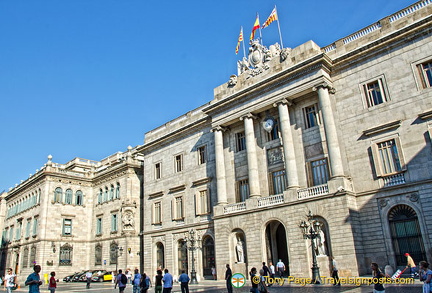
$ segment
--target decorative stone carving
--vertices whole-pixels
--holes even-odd
[[[278,147],[278,148],[269,149],[267,152],[268,163],[269,165],[273,165],[279,163],[281,163],[283,160],[283,151],[282,147]]]
[[[387,206],[389,200],[387,199],[381,199],[380,198],[379,203],[381,209],[385,207],[386,206]]]
[[[419,196],[417,192],[415,192],[411,193],[411,194],[406,197],[408,197],[410,201],[415,202],[417,202],[419,200]]]
[[[282,62],[286,60],[290,54],[291,52],[291,48],[285,48],[281,50],[280,53],[280,61]]]
[[[130,210],[126,210],[123,214],[122,223],[123,221],[123,230],[134,230],[134,216],[132,211]]]
[[[235,86],[237,83],[237,76],[235,75],[231,75],[229,80],[228,82],[228,86]]]

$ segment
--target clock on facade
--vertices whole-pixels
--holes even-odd
[[[271,132],[275,124],[275,122],[273,118],[269,117],[265,118],[262,122],[262,127],[263,127],[265,131],[270,132]]]

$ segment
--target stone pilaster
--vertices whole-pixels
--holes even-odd
[[[253,120],[255,117],[250,113],[240,118],[240,119],[244,121],[246,147],[248,166],[248,173],[250,193],[250,197],[260,196],[260,189],[259,178],[258,165],[255,136],[254,129]]]
[[[226,181],[226,173],[224,159],[223,136],[223,127],[217,127],[213,129],[215,137],[215,151],[216,169],[217,191],[217,205],[223,204],[227,204]]]

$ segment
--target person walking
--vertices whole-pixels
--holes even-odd
[[[116,290],[117,284],[119,288],[119,292],[124,292],[124,291],[126,287],[127,282],[127,278],[125,274],[123,274],[121,268],[118,272],[118,275],[116,276],[114,290],[115,288]]]
[[[137,291],[143,293],[147,293],[148,290],[151,284],[150,279],[144,272],[141,276],[141,284],[140,282],[141,291]]]
[[[252,267],[252,268],[249,274],[250,274],[251,284],[252,282],[252,289],[251,287],[250,292],[255,293],[260,293],[258,288],[259,282],[258,280],[258,283],[256,277],[257,271],[258,270],[254,267]]]
[[[427,293],[431,292],[432,282],[432,270],[429,269],[429,263],[425,262],[427,261],[422,261],[419,263],[420,271],[419,269],[420,275],[420,281],[423,281],[423,293]]]
[[[230,268],[229,264],[226,264],[226,270],[225,275],[226,285],[228,293],[233,293],[233,289],[231,281],[232,275],[232,270]]]
[[[374,287],[373,293],[383,293],[385,292],[385,288],[384,287],[379,280],[380,279],[385,277],[384,275],[379,268],[377,263],[371,263],[371,267],[373,275],[373,279]]]
[[[337,263],[334,257],[331,257],[332,261],[332,272],[331,276],[334,280],[334,286],[340,286],[340,280],[339,282],[338,272]]]
[[[262,268],[264,271],[264,276],[270,277],[270,271],[267,265],[266,266],[266,262],[262,262]],[[268,287],[272,286],[270,285],[272,284],[268,284]],[[269,280],[268,277],[267,280]]]
[[[410,268],[409,269],[411,276],[411,278],[413,278],[417,275],[418,275],[416,271],[416,265],[413,259],[408,252],[404,254],[405,255],[407,259],[407,263],[406,268]]]
[[[6,274],[3,279],[5,288],[7,293],[11,293],[12,292],[12,288],[16,286],[16,276],[13,272],[12,268],[8,268],[6,272]]]
[[[57,281],[56,282],[55,275],[56,275],[54,271],[50,273],[51,276],[49,280],[48,291],[49,289],[50,293],[55,293]]]
[[[33,269],[35,271],[29,275],[25,283],[26,286],[29,286],[29,293],[40,293],[39,287],[42,285],[42,280],[41,282],[39,274],[41,270],[41,266],[39,265],[35,265]]]
[[[162,279],[163,283],[163,293],[170,293],[172,289],[173,285],[173,278],[171,274],[169,273],[168,269],[165,269],[164,271],[164,275]]]
[[[213,278],[213,280],[216,280],[217,279],[216,274],[216,268],[213,266],[212,265],[211,271]]]
[[[190,279],[186,272],[183,270],[181,275],[180,275],[178,280],[180,283],[182,293],[189,293],[189,288],[188,286]]]
[[[141,279],[142,277],[140,273],[139,275],[139,270],[137,269],[135,269],[132,281],[133,289],[133,293],[140,293],[141,291]]]
[[[269,262],[270,277],[273,278],[274,278],[275,274],[275,267],[272,262]]]
[[[268,290],[265,282],[264,271],[262,268],[259,273],[260,273],[259,286],[259,292],[262,293],[268,293]]]
[[[279,277],[283,277],[285,270],[285,265],[280,258],[278,262],[276,265],[279,276]]]
[[[86,279],[86,289],[90,289],[91,279],[93,275],[91,271],[89,271],[91,270],[87,271],[85,275]]]
[[[158,269],[157,271],[157,275],[155,277],[155,293],[162,293],[162,281],[163,277],[162,275],[162,271]]]

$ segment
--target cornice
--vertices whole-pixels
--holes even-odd
[[[394,128],[398,128],[400,126],[401,122],[401,120],[396,120],[394,121],[393,121],[386,123],[370,128],[363,131],[363,135],[368,136],[374,135],[378,133],[386,131]]]

